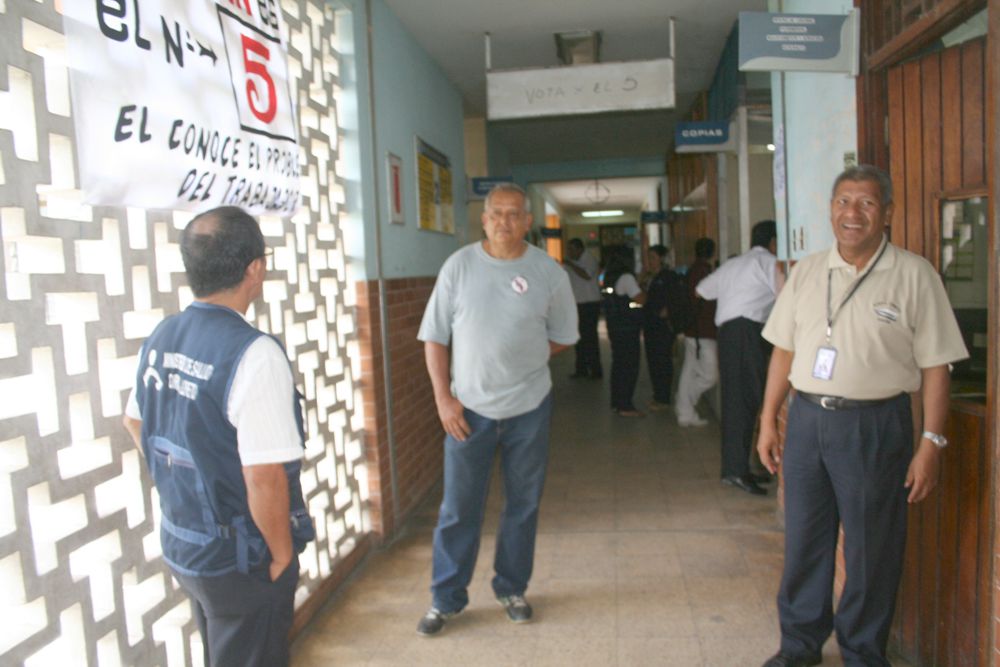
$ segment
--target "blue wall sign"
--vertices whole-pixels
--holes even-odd
[[[486,177],[480,178],[474,177],[469,180],[470,188],[469,199],[484,199],[496,184],[513,182],[513,178],[509,176],[507,177]]]
[[[739,12],[739,70],[744,71],[817,71],[857,73],[860,23],[857,9],[848,14],[786,14],[762,12]]]
[[[642,211],[640,214],[640,221],[643,223],[663,223],[667,222],[667,211]]]
[[[730,123],[726,121],[718,122],[706,121],[704,122],[678,122],[675,127],[675,150],[680,153],[693,152],[718,152],[735,150],[735,142],[731,141]]]

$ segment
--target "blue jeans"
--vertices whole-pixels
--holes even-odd
[[[446,435],[444,463],[444,495],[434,536],[432,586],[433,606],[443,612],[458,612],[468,604],[468,587],[475,567],[493,460],[499,447],[503,477],[504,503],[497,538],[492,585],[496,596],[520,595],[525,592],[532,572],[538,515],[547,466],[552,397],[551,392],[538,407],[529,412],[507,419],[491,419],[466,409],[464,415],[472,432],[463,443]]]

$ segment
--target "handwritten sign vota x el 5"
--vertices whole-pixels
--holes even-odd
[[[659,60],[593,64],[534,69],[508,70],[487,72],[488,120],[498,120],[638,110],[667,109],[673,108],[675,103],[674,78],[674,61],[668,58]]]
[[[255,214],[291,215],[299,207],[299,153],[296,114],[291,91],[278,0],[74,0],[63,4],[81,185],[87,203],[161,209],[205,210],[220,205],[237,205]]]

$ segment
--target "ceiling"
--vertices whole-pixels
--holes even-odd
[[[549,197],[557,203],[564,213],[574,213],[586,210],[622,209],[627,213],[638,215],[638,209],[649,199],[652,192],[662,183],[662,179],[651,177],[635,177],[631,178],[593,179],[585,181],[570,181],[548,182],[542,184]]]
[[[601,62],[657,59],[669,56],[669,17],[676,17],[676,110],[606,114],[490,123],[490,133],[508,148],[511,164],[665,156],[672,143],[673,124],[687,113],[698,92],[708,90],[724,44],[741,10],[766,11],[767,0],[552,0],[384,0],[404,26],[461,92],[467,117],[485,117],[486,96],[484,32],[490,32],[493,69],[549,67],[559,65],[553,33],[577,30],[602,31]]]

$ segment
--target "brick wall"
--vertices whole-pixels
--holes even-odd
[[[394,533],[394,503],[398,502],[396,514],[402,520],[441,478],[443,431],[439,423],[431,385],[424,362],[423,345],[416,338],[423,312],[435,281],[433,277],[392,279],[386,281],[386,298],[389,326],[389,353],[391,364],[393,426],[399,499],[392,498],[389,454],[388,429],[378,285],[375,281],[361,282],[356,285],[361,353],[367,455],[369,471],[370,513],[372,530],[384,538]]]

